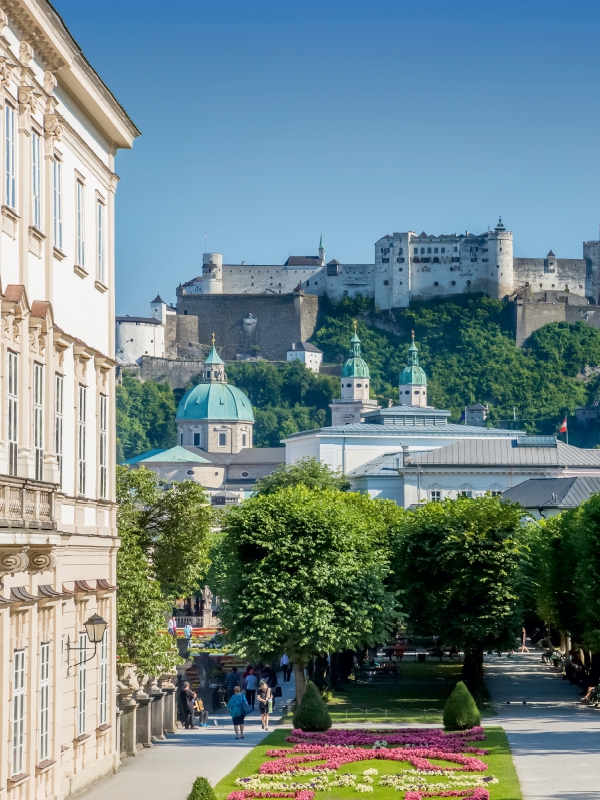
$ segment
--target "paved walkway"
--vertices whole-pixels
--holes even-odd
[[[196,777],[200,776],[207,777],[213,786],[232,770],[252,748],[261,742],[268,733],[262,730],[258,710],[246,718],[245,738],[236,742],[230,714],[212,714],[210,719],[211,727],[192,730],[178,729],[176,734],[168,735],[165,741],[157,743],[151,748],[141,750],[136,757],[124,759],[119,773],[102,780],[80,796],[78,800],[171,800],[185,800]],[[292,674],[291,682],[282,684],[283,697],[276,700],[276,710],[269,721],[274,723],[281,719],[282,704],[295,696],[294,678]],[[212,727],[215,717],[219,723],[219,727]]]
[[[499,717],[485,720],[485,724],[500,724],[506,731],[525,800],[600,800],[600,710],[580,705],[580,689],[562,680],[560,674],[540,663],[541,652],[533,651],[529,654],[515,654],[513,658],[490,656],[486,658],[486,682]]]

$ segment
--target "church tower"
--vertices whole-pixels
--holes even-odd
[[[323,239],[322,232],[320,236],[319,253],[320,265],[323,266],[325,265],[325,249],[323,245]]]
[[[401,373],[399,379],[399,404],[403,405],[423,407],[427,407],[427,380],[425,372],[419,364],[418,351],[414,339],[414,330],[412,333],[412,342],[409,348],[409,360],[407,365]]]
[[[376,411],[379,407],[376,401],[370,399],[370,375],[368,366],[361,355],[361,341],[356,333],[356,320],[354,326],[354,333],[350,341],[350,355],[342,368],[341,377],[341,399],[335,400],[330,405],[332,416],[332,426],[362,422],[363,414],[369,411]]]

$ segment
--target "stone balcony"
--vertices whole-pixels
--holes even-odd
[[[57,526],[54,509],[56,488],[54,484],[10,476],[0,475],[0,530],[4,528],[16,528],[32,530],[56,530]]]

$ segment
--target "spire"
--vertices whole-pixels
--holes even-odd
[[[504,231],[506,230],[504,225],[502,221],[502,217],[500,216],[499,215],[499,220],[496,226],[495,231],[498,232]]]
[[[320,235],[320,240],[319,249],[323,249],[323,238],[322,231]]]
[[[352,337],[350,341],[350,353],[351,357],[361,357],[361,341],[357,334],[357,321],[353,319],[353,326],[354,332]]]
[[[419,366],[418,350],[415,341],[415,334],[413,329],[412,332],[412,341],[409,347],[409,366]]]
[[[215,336],[213,332],[212,337],[212,347],[203,363],[203,372],[205,381],[217,381],[226,382],[227,379],[224,368],[224,363],[217,352],[215,344]]]
[[[342,369],[342,377],[352,377],[369,378],[369,370],[367,365],[363,359],[361,353],[361,341],[357,334],[357,323],[355,319],[353,322],[354,333],[350,341],[350,356],[346,361]]]
[[[325,249],[323,245],[323,238],[322,231],[320,236],[319,253],[319,258],[322,266],[325,264]]]

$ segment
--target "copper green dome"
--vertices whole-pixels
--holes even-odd
[[[350,356],[347,360],[342,368],[341,376],[345,378],[351,377],[370,378],[369,368],[361,356],[361,342],[356,332],[356,325],[355,323],[354,334],[350,341]]]
[[[408,385],[427,385],[427,378],[425,372],[419,364],[418,351],[414,341],[414,332],[413,335],[413,340],[409,348],[409,363],[400,374],[399,381],[399,386]]]
[[[254,422],[254,417],[250,400],[240,389],[223,382],[206,382],[197,385],[183,396],[178,406],[176,420],[225,420]]]

